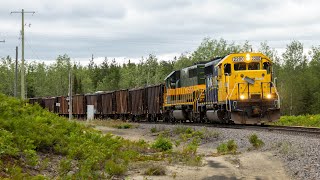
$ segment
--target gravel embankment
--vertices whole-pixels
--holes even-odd
[[[208,130],[216,131],[220,132],[219,138],[214,138],[207,143],[200,145],[210,149],[215,149],[220,143],[228,140],[233,139],[237,142],[238,147],[238,151],[242,152],[247,151],[251,145],[248,140],[249,136],[254,133],[258,135],[258,137],[266,144],[259,151],[270,151],[278,158],[282,160],[288,173],[295,179],[320,179],[320,138],[307,136],[290,134],[277,132],[272,132],[252,130],[240,129],[234,129],[220,128],[208,127]],[[140,124],[139,129],[144,129],[150,131],[151,128],[156,126],[161,128],[172,129],[176,127],[173,125],[151,124]],[[202,129],[204,127],[193,126],[189,126],[196,130]]]

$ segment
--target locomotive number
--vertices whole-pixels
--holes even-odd
[[[259,56],[252,56],[252,61],[261,61],[261,57]]]
[[[233,59],[233,62],[243,62],[244,61],[244,57],[240,56],[238,57],[233,57],[232,61]]]

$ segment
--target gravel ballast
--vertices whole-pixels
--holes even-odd
[[[247,151],[252,146],[248,140],[250,135],[255,134],[264,142],[264,146],[257,151],[267,151],[271,152],[276,157],[280,159],[284,164],[288,174],[295,179],[320,179],[320,138],[303,135],[292,134],[280,132],[273,132],[244,129],[219,128],[211,127],[205,127],[210,131],[216,131],[220,133],[219,138],[214,138],[201,145],[211,149],[215,149],[220,143],[225,142],[231,139],[235,140],[238,146],[238,151],[243,152]],[[159,127],[163,129],[172,129],[179,125],[150,124],[145,124],[141,123],[138,129],[144,129],[150,132],[151,127]],[[187,125],[195,130],[199,130],[203,129],[203,127]]]

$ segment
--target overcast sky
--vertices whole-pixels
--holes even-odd
[[[298,40],[304,43],[306,49],[313,45],[318,46],[320,42],[320,0],[258,0],[254,1],[246,0],[113,0],[17,0],[0,0],[0,40],[5,39],[6,43],[0,43],[0,58],[8,55],[15,56],[15,46],[17,45],[21,48],[20,38],[21,22],[21,14],[10,14],[11,11],[19,11],[23,8],[27,11],[36,11],[35,15],[25,14],[25,40],[25,59],[53,60],[60,54],[68,54],[73,60],[87,62],[93,53],[95,57],[121,57],[117,59],[131,58],[135,59],[152,53],[164,59],[168,59],[185,52],[191,52],[198,46],[204,37],[221,38],[241,44],[247,39],[256,48],[260,42],[267,41],[271,47],[281,50],[292,40]]]

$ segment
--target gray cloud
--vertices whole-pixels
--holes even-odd
[[[121,57],[134,57],[145,56],[150,53],[158,54],[179,53],[194,50],[204,37],[223,38],[231,42],[242,43],[248,39],[256,48],[262,41],[268,41],[271,47],[283,49],[287,43],[294,39],[300,40],[308,46],[319,44],[320,38],[320,14],[318,10],[320,2],[313,0],[307,2],[299,0],[287,0],[283,1],[273,0],[261,0],[249,2],[245,0],[230,0],[226,1],[220,0],[131,0],[105,1],[95,0],[88,1],[82,0],[56,1],[42,0],[13,0],[0,3],[0,40],[6,38],[6,44],[0,43],[0,57],[7,55],[14,56],[15,45],[19,45],[19,32],[21,27],[19,14],[10,15],[10,11],[24,9],[37,11],[34,16],[26,15],[26,24],[31,23],[31,27],[26,27],[26,59],[54,59],[60,54],[66,53],[73,57],[87,58],[93,52],[96,56]]]

